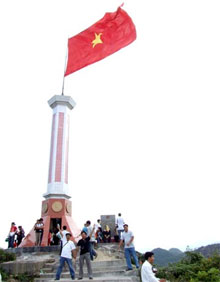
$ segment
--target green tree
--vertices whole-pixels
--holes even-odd
[[[220,282],[220,255],[215,253],[212,257],[208,258],[203,257],[201,254],[194,252],[185,252],[186,256],[178,263],[171,264],[167,267],[159,268],[157,273],[159,277],[163,277],[168,280],[172,282]]]

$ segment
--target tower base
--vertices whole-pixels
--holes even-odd
[[[48,246],[49,244],[50,232],[54,232],[57,228],[57,224],[59,224],[61,228],[65,225],[67,226],[67,230],[72,234],[72,238],[76,237],[80,234],[80,230],[75,223],[72,218],[72,204],[70,200],[59,198],[61,199],[48,199],[42,202],[42,208],[41,217],[43,218],[44,226],[44,230],[42,239],[41,246]],[[35,246],[35,233],[34,226],[29,233],[26,236],[22,242],[19,246],[20,247],[30,247]]]

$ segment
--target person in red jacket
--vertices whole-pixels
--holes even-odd
[[[14,248],[15,235],[17,231],[17,228],[15,223],[13,222],[12,221],[11,226],[9,233],[9,237],[8,237],[9,239],[8,244],[8,248]]]

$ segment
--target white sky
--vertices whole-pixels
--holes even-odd
[[[219,223],[220,151],[220,39],[219,35],[220,21],[220,1],[186,0],[182,1],[172,0],[140,1],[126,0],[124,8],[133,19],[137,30],[137,40],[126,48],[103,60],[87,67],[67,77],[65,83],[65,95],[71,95],[77,104],[71,115],[69,170],[69,182],[72,193],[73,217],[80,228],[87,219],[96,220],[102,214],[116,214],[120,211],[134,233],[136,250],[146,251],[158,247],[166,248],[177,247],[184,251],[187,245],[193,248],[206,244],[219,242],[220,227]],[[0,8],[1,42],[0,46],[1,108],[0,114],[1,128],[0,150],[1,190],[0,213],[1,217],[0,240],[0,247],[7,247],[4,241],[8,233],[11,221],[15,221],[17,225],[22,225],[27,234],[40,215],[42,196],[47,191],[47,183],[52,113],[47,102],[53,95],[61,94],[67,39],[85,29],[103,17],[105,13],[114,11],[123,2],[118,0],[105,1],[101,0],[68,1],[44,0],[1,1]]]

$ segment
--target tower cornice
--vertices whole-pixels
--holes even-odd
[[[58,105],[62,105],[66,106],[71,110],[75,107],[76,103],[75,102],[72,98],[73,97],[61,95],[54,95],[48,102],[49,106],[53,109],[54,108]]]

